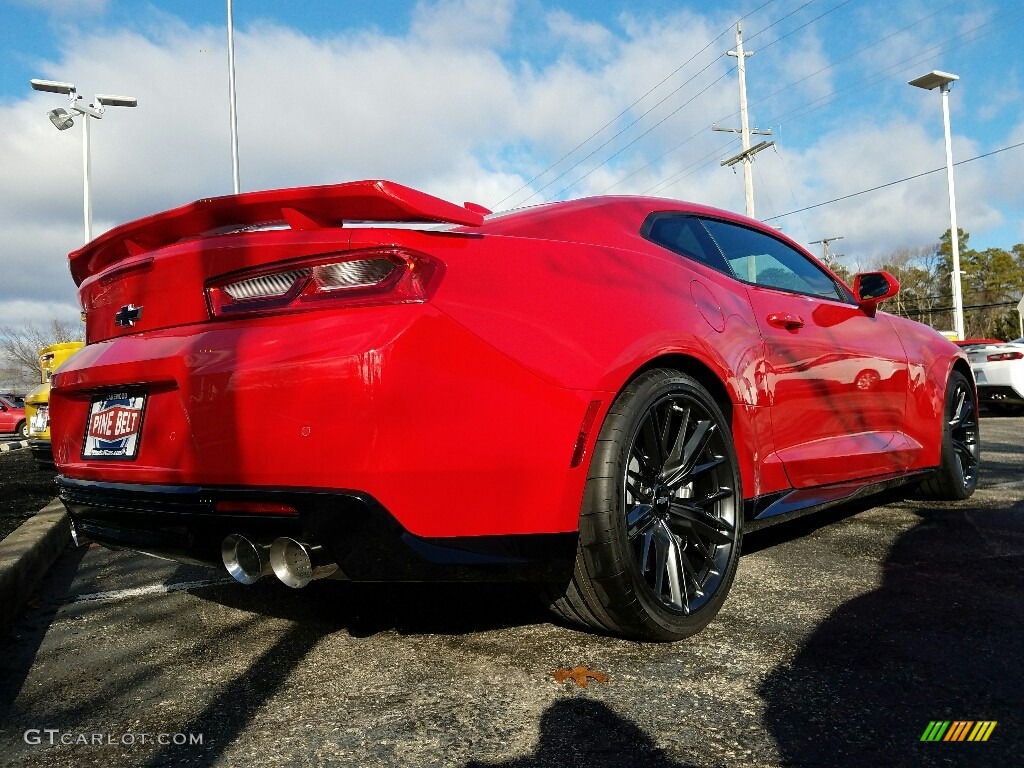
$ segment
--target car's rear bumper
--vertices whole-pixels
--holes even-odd
[[[584,417],[594,398],[606,409],[609,395],[554,386],[492,348],[429,305],[359,308],[341,313],[319,312],[173,328],[87,345],[55,374],[50,401],[54,457],[62,475],[73,479],[139,485],[268,488],[360,489],[381,502],[406,530],[422,537],[480,536],[570,532],[576,529],[588,461],[571,466]],[[90,456],[82,449],[92,403],[102,396],[129,391],[146,395],[135,457]]]
[[[1024,365],[1020,360],[992,362],[981,366],[973,367],[977,385],[979,401],[990,403],[1002,403],[1024,405]]]
[[[986,403],[1020,405],[1024,405],[1024,390],[1019,391],[1010,386],[990,385],[978,385],[978,398],[981,403]]]
[[[133,485],[74,480],[59,476],[60,498],[70,513],[78,535],[110,547],[130,549],[185,562],[221,567],[221,544],[228,535],[237,534],[257,542],[271,543],[275,538],[285,536],[325,547],[339,567],[340,575],[358,581],[524,581],[557,582],[569,579],[576,552],[577,533],[439,538],[418,537],[410,533],[373,497],[356,491],[309,491]],[[297,514],[227,513],[216,510],[221,502],[267,502],[293,507]]]

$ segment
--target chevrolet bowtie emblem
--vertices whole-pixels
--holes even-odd
[[[132,327],[141,317],[143,307],[130,304],[121,307],[115,315],[114,321],[116,325],[124,327]]]

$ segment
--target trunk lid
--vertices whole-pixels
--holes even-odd
[[[345,229],[345,222],[404,222],[441,223],[475,227],[483,223],[484,209],[472,204],[462,207],[393,182],[375,181],[266,191],[206,199],[116,227],[69,255],[71,269],[87,319],[87,343],[119,336],[210,320],[204,287],[211,278],[257,266],[349,249],[352,229]]]

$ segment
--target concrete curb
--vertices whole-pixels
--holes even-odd
[[[70,520],[64,507],[59,500],[55,499],[0,542],[0,630],[13,625],[24,605],[46,573],[70,542]]]
[[[0,453],[5,453],[14,450],[25,448],[29,446],[29,442],[26,440],[0,443]]]

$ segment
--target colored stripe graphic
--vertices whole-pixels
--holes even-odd
[[[973,721],[954,721],[950,729],[943,740],[946,741],[961,741],[965,738],[970,727],[974,724]]]
[[[940,741],[950,725],[950,721],[930,721],[921,737],[920,741]]]
[[[936,742],[941,741],[952,742],[975,741],[988,741],[998,721],[930,721],[920,738],[921,742]]]
[[[979,721],[968,738],[969,741],[987,741],[997,723],[996,721]]]

